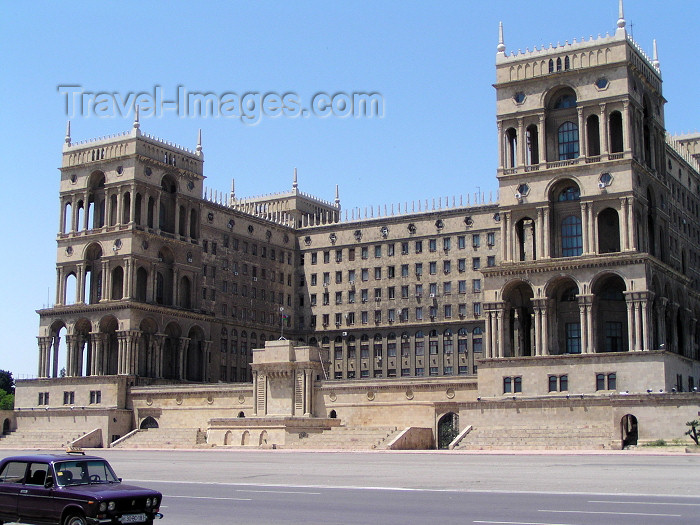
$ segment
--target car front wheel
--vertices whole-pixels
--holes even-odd
[[[63,525],[87,525],[87,522],[85,518],[82,514],[74,513],[66,516],[62,524]]]

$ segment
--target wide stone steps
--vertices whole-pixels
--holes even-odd
[[[614,449],[620,446],[617,439],[612,435],[608,427],[591,425],[578,427],[563,426],[547,427],[525,427],[473,428],[454,449],[457,450],[534,450],[538,449],[549,450]]]
[[[389,439],[398,432],[398,427],[352,427],[338,426],[318,434],[310,434],[308,437],[301,439],[296,443],[285,446],[285,448],[314,449],[329,449],[360,450],[381,449],[389,440]]]
[[[152,428],[150,429],[142,429],[133,434],[126,439],[114,445],[113,448],[125,448],[129,449],[142,448],[148,449],[161,448],[193,448],[206,443],[205,434],[197,428]]]
[[[65,448],[68,444],[85,434],[79,432],[53,431],[41,431],[21,430],[12,432],[4,436],[0,440],[0,448],[11,449],[35,449],[39,450],[50,449],[60,449]]]

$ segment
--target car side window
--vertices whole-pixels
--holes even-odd
[[[48,465],[43,463],[31,463],[30,465],[29,474],[27,479],[26,484],[43,486],[46,480],[48,468]]]
[[[0,473],[0,483],[20,483],[24,482],[25,476],[27,469],[27,462],[17,461],[12,461],[5,464],[5,465]]]

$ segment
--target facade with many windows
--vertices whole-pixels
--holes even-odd
[[[524,413],[537,420],[526,400],[549,399],[562,404],[573,394],[595,397],[605,420],[613,395],[694,392],[700,377],[700,136],[671,137],[666,134],[660,64],[655,55],[649,58],[627,33],[621,11],[615,35],[508,55],[502,35],[496,52],[499,202],[445,200],[363,215],[357,209],[342,219],[339,196],[332,203],[300,192],[295,174],[291,191],[249,199],[204,191],[201,139],[194,152],[141,133],[138,118],[130,133],[80,144],[66,134],[62,164],[55,306],[40,311],[38,381],[20,382],[19,406],[74,405],[68,386],[51,393],[47,386],[90,378],[91,384],[82,397],[89,406],[108,400],[93,383],[101,377],[126,376],[133,378],[124,395],[153,419],[154,389],[164,400],[189,387],[193,396],[229,382],[241,408],[259,407],[241,382],[264,383],[252,366],[252,351],[281,336],[322,350],[327,357],[314,383],[314,416],[342,415],[347,421],[429,426],[440,436],[440,422],[470,419],[494,426],[505,400],[523,400]],[[408,407],[422,388],[427,394],[420,409]]]

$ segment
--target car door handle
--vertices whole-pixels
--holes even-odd
[[[29,491],[25,489],[21,490],[20,489],[20,494],[28,494]]]

